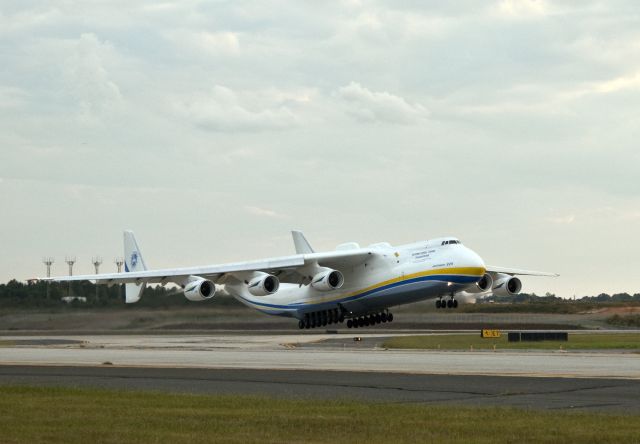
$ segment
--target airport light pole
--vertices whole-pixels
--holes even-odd
[[[120,273],[122,272],[122,267],[124,263],[124,259],[121,257],[118,257],[114,258],[114,263],[116,264],[117,268],[117,272]]]
[[[74,256],[66,256],[64,261],[68,264],[69,270],[69,276],[73,276],[73,267],[76,261],[76,257]],[[71,294],[71,281],[69,281],[68,290],[68,296],[72,295]]]
[[[120,273],[122,272],[122,268],[124,263],[124,258],[122,257],[118,257],[114,258],[114,260],[115,265],[116,263],[117,268],[117,272]],[[122,295],[122,285],[118,285],[118,298],[120,299]]]
[[[99,268],[103,261],[102,257],[98,256],[92,258],[92,263],[95,269],[95,275],[99,274]],[[99,287],[97,282],[96,280],[95,287],[95,298],[96,302],[98,301],[99,293]]]
[[[44,265],[45,263],[46,269],[46,274],[47,278],[51,278],[51,267],[52,265],[55,261],[53,257],[44,257],[43,260]],[[46,286],[46,299],[48,300],[50,297],[50,283],[51,282],[47,281]]]

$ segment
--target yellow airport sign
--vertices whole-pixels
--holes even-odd
[[[501,336],[501,331],[497,329],[482,329],[481,332],[481,337],[484,338],[500,338]]]

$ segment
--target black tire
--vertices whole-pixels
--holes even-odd
[[[453,308],[458,308],[458,302],[457,300],[453,300]]]
[[[388,322],[392,322],[393,320],[393,315],[392,313],[388,313],[387,318],[388,318]]]
[[[299,329],[303,329],[305,328],[305,324],[304,321],[300,320],[298,325],[299,327]]]
[[[375,317],[376,324],[380,324],[382,322],[381,318],[381,314],[376,314]]]
[[[339,318],[339,323],[344,323],[345,320],[344,315],[340,315]]]
[[[358,317],[358,327],[364,327],[365,325],[364,320],[361,316],[359,319]]]
[[[351,319],[350,318],[347,322],[347,326],[348,328],[352,328],[353,327],[353,323]]]
[[[452,308],[453,306],[453,304],[452,300],[448,300],[447,303],[447,308]]]
[[[437,300],[436,303],[436,308],[439,308],[437,309],[441,308],[441,300]]]
[[[388,322],[387,321],[387,315],[386,313],[382,313],[381,316],[381,321],[384,323]]]

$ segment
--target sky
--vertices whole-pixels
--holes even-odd
[[[492,265],[558,272],[560,278],[523,278],[523,291],[567,296],[640,291],[640,4],[635,1],[580,1],[512,0],[443,2],[417,1],[92,1],[4,1],[0,5],[0,282],[44,275],[43,256],[54,256],[53,275],[66,275],[65,255],[77,256],[76,273],[92,273],[91,256],[103,256],[102,271],[114,271],[113,257],[122,256],[122,229],[134,229],[148,265],[156,268],[220,263],[292,254],[291,228],[303,230],[315,250],[330,250],[342,242],[402,244],[442,236],[455,235]]]

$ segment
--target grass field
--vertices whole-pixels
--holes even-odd
[[[436,335],[404,336],[392,338],[383,343],[383,347],[390,348],[417,349],[468,350],[472,348],[476,350],[492,350],[495,345],[496,350],[505,349],[542,349],[549,350],[553,349],[576,350],[617,349],[640,351],[640,334],[635,333],[605,334],[575,334],[569,333],[569,338],[567,342],[558,341],[522,342],[508,343],[506,332],[498,339],[481,338],[479,334],[458,334]]]
[[[611,443],[636,442],[640,436],[640,421],[637,416],[595,414],[571,412],[548,412],[495,408],[471,408],[319,401],[312,402],[263,398],[207,396],[79,389],[15,387],[0,387],[0,442],[5,443],[183,443],[225,442],[230,443],[288,443],[315,442],[322,443],[377,442],[412,443],[421,442],[454,443],[549,442]]]

